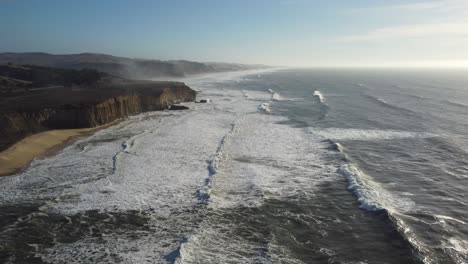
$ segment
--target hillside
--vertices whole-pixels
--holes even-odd
[[[2,65],[0,71],[0,151],[29,135],[40,132],[55,129],[89,128],[107,124],[120,118],[148,111],[168,109],[172,104],[195,100],[196,93],[182,82],[161,82],[132,80],[114,76],[94,70],[82,70],[62,69],[39,66]]]
[[[24,65],[33,65],[71,69],[93,69],[122,77],[134,79],[148,79],[162,77],[183,77],[198,74],[263,68],[268,67],[263,65],[249,65],[225,63],[204,63],[181,60],[162,61],[158,60],[136,59],[112,56],[104,54],[86,53],[77,54],[57,55],[45,53],[0,53],[0,64],[6,64],[10,63]]]

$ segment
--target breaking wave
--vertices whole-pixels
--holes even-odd
[[[410,211],[412,208],[411,204],[406,201],[401,201],[399,197],[395,197],[376,182],[368,175],[361,171],[358,165],[352,162],[345,152],[345,148],[339,143],[332,140],[328,140],[332,147],[334,149],[341,154],[343,162],[337,171],[346,178],[347,184],[347,190],[351,192],[356,198],[361,209],[374,213],[382,213],[386,214],[389,220],[393,223],[394,227],[399,233],[414,249],[423,263],[431,263],[424,261],[427,254],[425,248],[419,240],[414,235],[411,229],[406,225],[402,219],[398,217],[398,211]]]
[[[331,140],[383,140],[392,139],[415,138],[428,138],[437,137],[438,135],[432,133],[426,132],[414,132],[391,130],[363,129],[351,129],[337,128],[315,129],[311,128],[311,132],[316,135],[322,136]]]
[[[274,101],[278,101],[282,100],[282,97],[276,92],[271,89],[268,89],[268,93],[269,92],[271,96],[269,101],[262,102],[258,107],[258,110],[270,113],[271,111],[270,107],[273,102]],[[243,91],[246,98],[250,98],[245,91]]]
[[[280,101],[282,99],[280,95],[276,92],[271,89],[268,89],[269,93],[270,91],[271,96],[271,100],[276,101]]]
[[[222,139],[215,154],[211,158],[208,162],[208,177],[205,182],[205,186],[201,189],[197,191],[197,197],[205,201],[209,199],[210,195],[210,191],[212,186],[212,182],[213,178],[217,172],[218,168],[220,167],[226,156],[225,149],[230,142],[232,138],[236,133],[239,129],[240,123],[242,122],[242,118],[240,118],[232,125],[231,129]]]
[[[258,107],[258,110],[264,111],[269,113],[271,111],[270,106],[271,103],[269,102],[265,102],[261,103]]]
[[[315,92],[314,90],[313,96],[317,97],[320,103],[325,103],[325,99],[321,92],[317,90]]]

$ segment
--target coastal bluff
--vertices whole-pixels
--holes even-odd
[[[30,86],[26,89],[20,88],[0,91],[0,151],[5,150],[17,142],[30,135],[41,132],[60,129],[70,129],[91,128],[108,124],[118,119],[148,111],[162,110],[167,109],[172,105],[182,102],[194,101],[196,97],[196,92],[181,82],[165,82],[141,81],[110,77],[106,75],[100,77],[94,83],[85,83],[64,85],[59,83],[48,83],[39,87]]]

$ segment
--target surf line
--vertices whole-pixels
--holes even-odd
[[[213,184],[213,180],[214,176],[218,173],[219,168],[221,167],[227,156],[226,150],[231,143],[232,139],[235,135],[240,129],[241,124],[245,118],[243,116],[238,119],[231,125],[231,129],[225,135],[221,140],[215,153],[207,162],[208,164],[207,168],[208,172],[208,176],[205,180],[205,184],[202,188],[198,190],[195,196],[200,200],[207,202],[210,196],[210,192]]]
[[[231,128],[224,136],[221,140],[215,153],[207,162],[208,177],[205,179],[205,183],[202,188],[195,193],[195,197],[200,200],[202,204],[206,206],[210,198],[210,193],[213,186],[213,180],[215,175],[219,173],[219,170],[227,158],[227,149],[231,143],[233,138],[240,129],[240,126],[244,119],[244,116],[242,116],[232,124],[231,123]],[[186,251],[186,248],[193,238],[189,237],[185,237],[180,240],[180,244],[178,248],[166,255],[165,258],[169,263],[175,263],[179,264],[184,262],[184,256],[183,252]]]

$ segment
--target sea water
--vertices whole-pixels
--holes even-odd
[[[280,70],[219,74],[183,80],[198,93],[198,99],[210,99],[208,103],[185,103],[191,110],[151,112],[134,116],[69,146],[55,156],[36,160],[22,174],[0,178],[0,262],[5,263],[466,263],[468,259],[468,200],[467,196],[468,176],[468,80],[462,72],[401,70]]]

